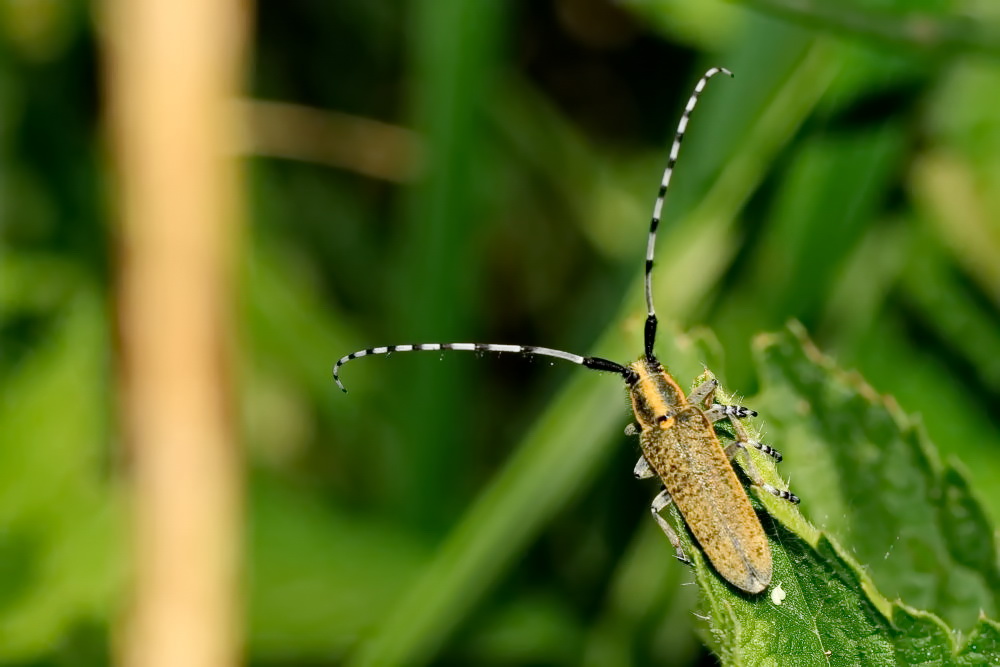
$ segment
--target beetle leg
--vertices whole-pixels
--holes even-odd
[[[745,426],[736,419],[730,418],[730,422],[732,425],[739,443],[745,447],[749,446],[757,449],[765,454],[774,458],[776,462],[781,462],[783,457],[779,451],[765,444],[755,440],[751,439]],[[729,454],[730,459],[736,453],[734,452]],[[737,406],[725,406],[731,408]]]
[[[675,555],[678,560],[686,564],[691,565],[692,563],[683,550],[679,538],[676,533],[666,520],[659,513],[673,502],[665,487],[653,500],[650,507],[652,515],[675,549]]]
[[[717,403],[712,405],[709,409],[705,411],[706,416],[713,422],[726,418],[733,420],[742,419],[758,416],[757,412],[744,406],[719,404]]]
[[[701,407],[708,404],[718,385],[718,382],[713,376],[698,386],[691,392],[687,398],[689,403]]]
[[[753,447],[765,454],[772,457],[777,462],[781,462],[783,457],[779,451],[767,445],[754,440],[748,440],[745,444]]]
[[[796,505],[801,501],[798,497],[789,491],[776,488],[765,481],[763,479],[749,455],[746,455],[746,448],[749,443],[740,441],[735,441],[725,448],[726,456],[731,459],[742,450],[745,454],[743,458],[746,467],[746,471],[752,482],[766,491],[777,497],[788,501]]]
[[[640,456],[640,457],[633,469],[633,474],[636,479],[647,479],[656,476],[656,473],[645,458],[644,456]]]

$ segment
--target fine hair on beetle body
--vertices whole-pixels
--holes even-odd
[[[710,68],[697,83],[681,115],[655,201],[647,241],[644,269],[644,290],[647,315],[645,323],[643,355],[627,365],[603,358],[583,356],[552,348],[513,344],[473,343],[432,343],[391,345],[362,349],[338,359],[332,372],[338,387],[347,392],[339,376],[342,365],[364,356],[416,351],[512,352],[527,356],[556,358],[594,370],[617,373],[624,379],[636,421],[625,428],[627,434],[638,437],[641,454],[632,473],[639,479],[658,478],[663,486],[650,505],[651,515],[672,544],[677,559],[690,564],[675,530],[661,513],[673,503],[695,539],[718,574],[736,588],[749,593],[759,593],[767,588],[772,578],[772,560],[767,537],[734,468],[733,459],[741,454],[749,480],[767,492],[795,504],[800,501],[795,495],[765,482],[747,452],[752,447],[780,462],[781,456],[777,450],[752,438],[742,420],[757,416],[757,412],[742,406],[717,403],[714,399],[718,383],[711,375],[687,395],[654,355],[657,322],[652,293],[652,280],[656,235],[669,185],[691,114],[709,80],[720,72],[732,76],[726,68]],[[735,439],[724,447],[716,433],[715,422],[728,421]]]

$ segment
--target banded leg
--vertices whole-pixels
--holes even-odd
[[[715,377],[710,377],[690,393],[687,398],[690,403],[699,407],[704,407],[706,414],[712,422],[727,418],[743,419],[757,416],[757,412],[747,407],[734,405],[727,405],[713,402],[714,393],[718,386],[718,382]]]
[[[754,447],[763,453],[773,458],[779,464],[783,459],[782,454],[777,450],[761,442],[753,440],[749,440],[745,444]]]
[[[755,417],[759,414],[751,409],[744,406],[720,404],[715,403],[704,413],[714,422],[726,418],[730,418],[731,420]]]
[[[747,472],[754,484],[775,496],[798,505],[800,499],[790,491],[779,489],[765,482],[746,450],[751,446],[773,457],[777,462],[781,462],[781,454],[776,450],[750,438],[746,428],[738,419],[730,419],[737,437],[737,440],[725,448],[727,458],[733,459],[741,449],[744,453],[743,457]]]
[[[782,456],[779,451],[758,441],[750,439],[747,431],[737,420],[758,416],[757,412],[744,406],[715,404],[704,414],[713,422],[728,418],[741,441],[772,457],[778,462],[782,462]]]
[[[654,519],[670,541],[675,550],[675,557],[683,563],[691,565],[692,563],[683,550],[680,540],[676,533],[666,520],[661,516],[660,512],[674,502],[665,488],[653,499],[650,509]]]
[[[736,434],[738,441],[744,446],[751,446],[774,459],[780,463],[783,459],[782,454],[777,450],[767,445],[756,440],[751,439],[745,426],[736,419],[730,416],[730,421]],[[757,412],[753,412],[753,416],[756,416]],[[736,406],[725,406],[728,407],[738,407]],[[717,419],[712,420],[717,422]]]
[[[746,454],[747,443],[740,441],[736,441],[726,447],[725,452],[728,458],[733,459],[741,450],[744,454],[743,460],[746,467],[746,471],[752,482],[769,493],[777,497],[795,504],[799,504],[800,500],[797,496],[789,491],[776,488],[765,481],[756,467],[749,455]]]
[[[597,357],[586,357],[563,351],[544,347],[503,344],[465,343],[430,343],[428,344],[407,344],[386,346],[363,349],[344,356],[337,361],[333,370],[333,377],[339,388],[346,393],[347,391],[339,377],[340,368],[349,361],[371,355],[386,355],[396,352],[431,351],[468,351],[480,353],[485,352],[511,352],[529,356],[544,356],[558,358],[593,370],[614,372],[620,375],[628,381],[632,381],[636,373],[631,369],[609,360]]]

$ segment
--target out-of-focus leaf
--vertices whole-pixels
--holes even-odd
[[[320,301],[315,286],[309,284],[293,271],[294,261],[273,248],[261,245],[254,250],[251,260],[245,265],[247,290],[245,318],[253,335],[253,362],[269,369],[278,369],[298,385],[306,388],[311,395],[324,397],[320,407],[338,415],[342,412],[343,403],[336,403],[341,394],[331,376],[333,364],[340,355],[353,351],[358,343],[349,324],[330,314],[331,306]],[[357,382],[363,387],[364,380],[362,376]]]
[[[381,616],[428,556],[426,543],[392,524],[363,516],[353,516],[334,506],[325,506],[318,497],[257,476],[250,505],[248,542],[250,586],[249,607],[249,644],[255,656],[280,661],[343,655]]]
[[[921,318],[954,353],[962,356],[981,381],[993,391],[1000,394],[1000,333],[995,325],[995,315],[983,308],[983,304],[972,296],[961,282],[959,273],[934,240],[928,239],[918,247],[903,277],[904,281],[902,286],[907,302],[919,311]],[[948,317],[940,316],[947,311]]]
[[[106,623],[110,613],[109,604],[117,591],[122,564],[119,552],[119,507],[116,492],[104,477],[107,456],[108,334],[103,322],[104,312],[98,299],[88,290],[77,290],[46,335],[6,379],[0,407],[0,561],[3,572],[0,599],[0,660],[31,660],[47,653],[82,623]]]
[[[795,312],[800,318],[814,315],[821,302],[815,298],[817,289],[830,290],[841,261],[856,244],[873,212],[880,205],[887,179],[892,175],[901,155],[903,135],[893,126],[884,126],[873,131],[850,137],[837,136],[812,141],[800,150],[777,197],[774,212],[764,239],[758,269],[763,273],[749,290],[756,290],[750,308],[770,314],[767,320],[779,319]],[[765,282],[774,289],[764,289]]]
[[[911,412],[917,414],[941,452],[947,456],[958,455],[967,466],[993,522],[1000,518],[1000,495],[995,490],[1000,488],[1000,464],[995,454],[995,443],[1000,441],[1000,429],[991,419],[990,404],[971,401],[968,382],[943,359],[928,354],[924,342],[911,336],[904,323],[885,316],[869,330],[853,351],[841,353],[856,360],[857,367],[864,368],[866,377],[883,392],[890,395]]]
[[[575,611],[565,599],[536,594],[524,596],[502,607],[485,619],[481,625],[470,629],[471,639],[459,650],[466,664],[571,664],[577,659],[581,642],[580,629],[575,618]]]
[[[623,0],[623,4],[659,31],[682,43],[697,45],[701,48],[711,50],[721,48],[746,19],[742,14],[718,0],[707,0],[696,5],[678,0]]]
[[[934,224],[939,241],[952,251],[954,261],[980,283],[981,288],[991,299],[994,304],[1000,304],[1000,269],[995,259],[1000,252],[1000,230],[995,223],[997,211],[1000,207],[995,194],[989,191],[1000,179],[995,175],[981,183],[975,182],[975,176],[966,163],[942,152],[927,155],[915,162],[912,187],[916,201],[927,220]],[[1000,169],[1000,165],[995,165],[994,169]]]
[[[38,255],[20,253],[15,255],[5,255],[0,263],[0,312],[7,315],[26,312],[48,312],[60,307],[74,294],[81,277],[79,267],[56,256]]]
[[[894,11],[886,11],[883,3],[879,3],[879,12],[864,8],[863,3],[840,3],[832,5],[814,0],[740,0],[742,4],[765,13],[812,28],[839,33],[871,43],[880,43],[900,49],[923,52],[939,58],[968,52],[994,55],[998,54],[996,28],[964,17],[951,17],[942,11],[948,5],[937,0],[922,2],[897,2]]]
[[[83,23],[78,14],[82,9],[74,3],[59,2],[54,0],[43,0],[29,3],[11,2],[0,3],[0,36],[14,47],[20,56],[39,61],[49,60],[62,55],[75,33]]]

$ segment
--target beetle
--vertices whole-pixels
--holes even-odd
[[[617,373],[625,380],[636,422],[625,429],[627,434],[637,435],[642,453],[632,472],[639,479],[658,477],[664,485],[649,507],[653,517],[673,545],[677,559],[690,564],[677,535],[661,513],[673,502],[715,570],[733,586],[749,593],[759,593],[767,588],[772,578],[772,561],[767,537],[731,462],[737,454],[752,446],[780,462],[782,456],[776,450],[751,438],[742,421],[758,413],[743,406],[714,403],[717,381],[711,376],[686,395],[654,354],[657,321],[652,295],[652,277],[656,236],[666,195],[690,116],[708,81],[718,73],[733,74],[724,68],[715,67],[708,70],[697,83],[682,113],[656,198],[646,247],[644,286],[647,315],[644,330],[644,351],[638,360],[626,365],[604,358],[583,356],[547,347],[484,343],[433,343],[393,345],[361,349],[338,359],[332,372],[337,385],[346,392],[339,374],[343,364],[364,356],[416,351],[444,351],[505,352],[562,359],[593,370]],[[769,493],[793,503],[800,502],[794,494],[765,483],[749,456],[744,457],[747,472],[753,482]],[[723,448],[713,423],[728,419],[736,436],[732,443]]]

